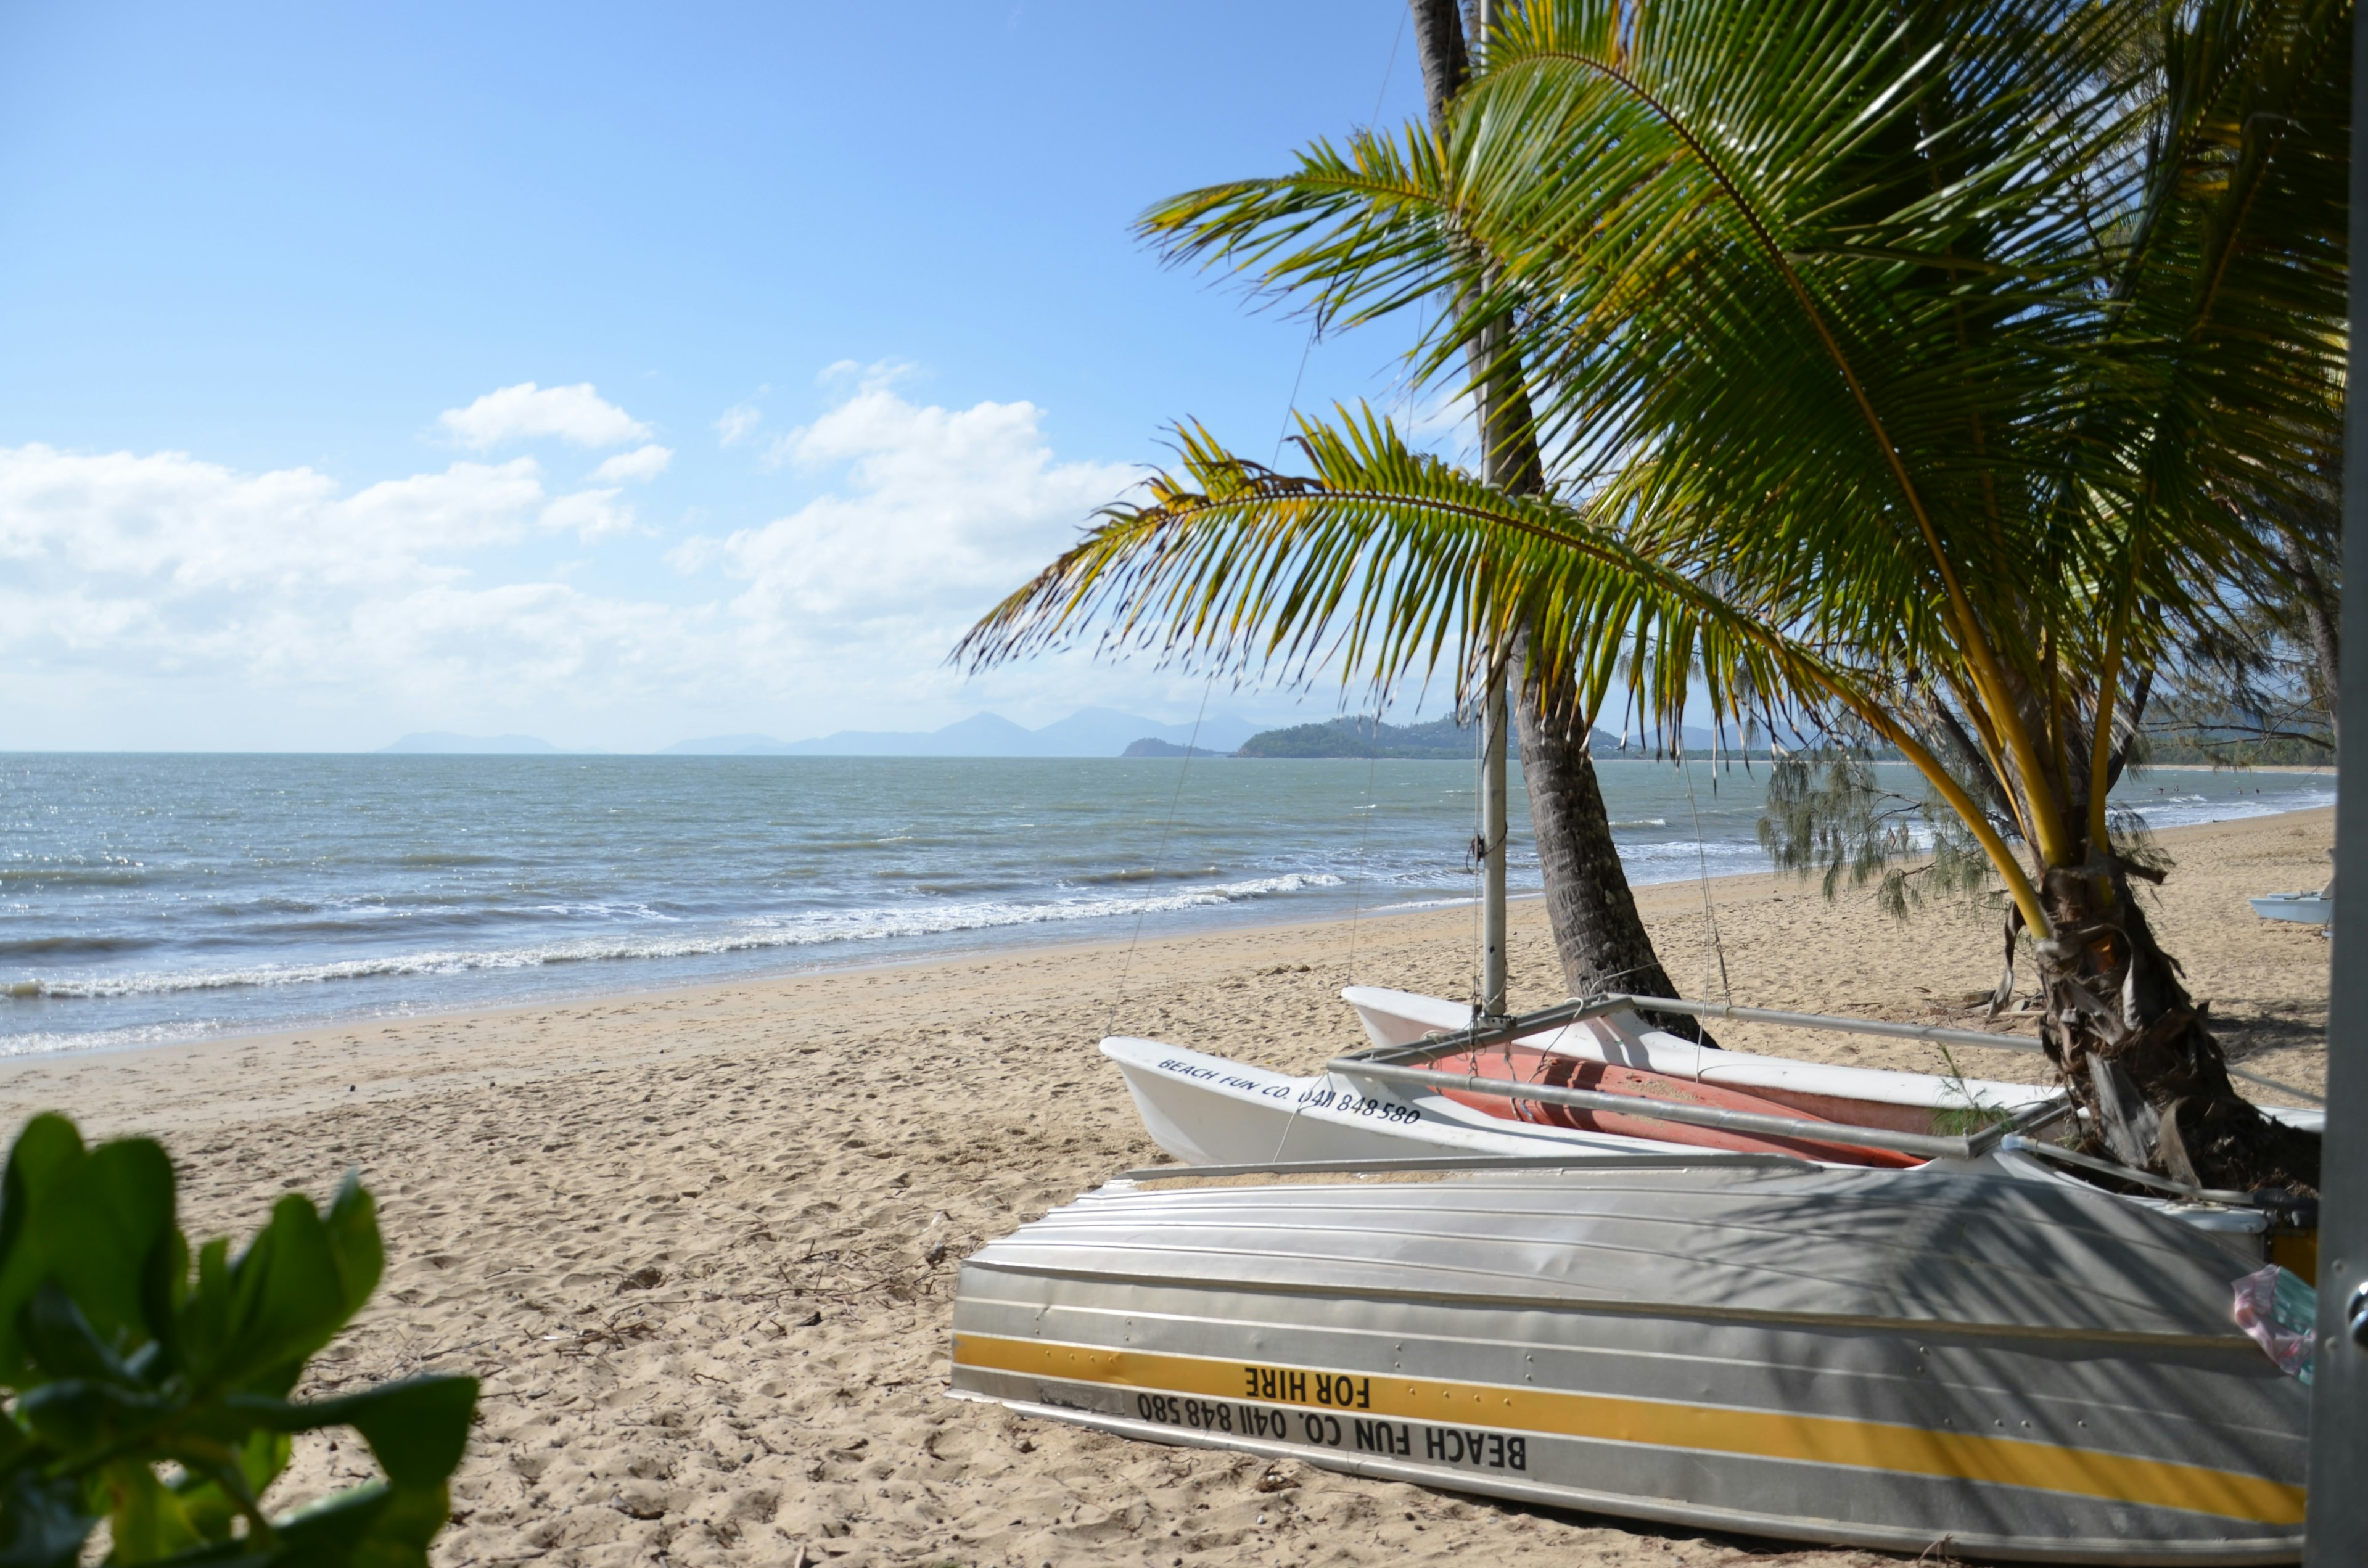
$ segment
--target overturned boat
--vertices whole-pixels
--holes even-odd
[[[1134,1171],[987,1246],[963,1263],[954,1312],[953,1392],[1135,1437],[1229,1449],[1400,1481],[1686,1525],[1810,1541],[2065,1562],[2241,1563],[2293,1562],[2301,1551],[2307,1389],[2280,1371],[2230,1320],[2233,1281],[2258,1267],[2258,1237],[2217,1233],[2092,1189],[1948,1169],[1839,1168],[1787,1156],[1692,1149],[1647,1154],[1294,1163]]]

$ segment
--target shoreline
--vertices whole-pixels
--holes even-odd
[[[2316,776],[2336,776],[2340,769],[2335,764],[2290,764],[2286,765],[2246,764],[2171,764],[2147,763],[2134,771],[2141,774],[2155,772],[2257,773],[2292,774]]]
[[[861,939],[849,940],[848,951],[796,963],[754,964],[736,973],[636,983],[628,975],[610,976],[578,987],[556,986],[541,994],[396,1013],[340,1012],[332,1008],[293,1015],[284,1021],[156,1040],[100,1040],[108,1030],[89,1030],[95,1044],[55,1044],[13,1051],[0,1036],[0,1073],[16,1063],[93,1059],[149,1051],[235,1047],[244,1042],[393,1026],[428,1026],[465,1017],[498,1017],[721,989],[788,983],[801,979],[937,964],[963,964],[1022,953],[1106,950],[1132,944],[1115,932],[1094,936],[1018,924],[964,934],[978,939],[898,954],[866,953]],[[1352,915],[1247,909],[1235,918],[1178,916],[1173,925],[1141,939],[1165,943],[1186,942],[1224,933],[1340,926],[1471,909],[1477,899],[1461,896],[1424,901],[1413,909],[1360,910]],[[1688,898],[1700,899],[1706,881],[1713,904],[1734,890],[1792,879],[1788,872],[1751,871],[1631,882],[1640,907],[1681,888]],[[2155,837],[2169,846],[2186,835],[2245,824],[2309,817],[2332,808],[2309,807],[2297,811],[2243,815],[2157,830]],[[1542,900],[1543,891],[1512,892],[1508,903],[1518,906]],[[2238,771],[2172,764],[2159,771]],[[2279,768],[2248,771],[2333,773],[2333,769]]]
[[[1125,1031],[1302,1074],[1363,1039],[1337,990],[1351,981],[1463,995],[1474,914],[1463,908],[1158,937],[1019,949],[589,999],[0,1062],[0,1100],[10,1119],[63,1108],[91,1136],[156,1134],[176,1160],[188,1230],[245,1238],[287,1191],[324,1199],[356,1167],[378,1199],[388,1258],[379,1295],[295,1392],[310,1398],[427,1370],[479,1376],[483,1411],[432,1560],[442,1568],[535,1557],[568,1568],[666,1560],[682,1568],[808,1561],[866,1568],[942,1562],[1101,1564],[1450,1563],[1520,1555],[1599,1568],[1696,1562],[1870,1568],[1881,1556],[1718,1539],[1053,1426],[944,1394],[953,1269],[981,1244],[1157,1153],[1097,1040]],[[1959,1022],[1997,980],[1997,920],[1952,907],[1896,925],[1862,892],[1828,902],[1787,876],[1721,878],[1706,919],[1699,883],[1641,886],[1638,906],[1679,990],[1717,995],[1722,958],[1736,1000],[1809,1010]],[[2323,1085],[2327,948],[2313,929],[2254,920],[2241,899],[2323,865],[2334,812],[2325,809],[2166,831],[2178,868],[2148,912],[2239,1060],[2306,1088]],[[1851,1064],[1945,1072],[1932,1046],[1718,1025],[1723,1043]],[[1541,901],[1515,905],[1508,945],[1517,1008],[1557,1000],[1562,988]],[[366,1461],[324,1434],[304,1437],[268,1506],[289,1507],[363,1478]],[[1955,1052],[1968,1074],[2030,1078],[2043,1057],[1976,1048]]]

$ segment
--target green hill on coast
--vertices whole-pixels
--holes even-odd
[[[1277,759],[1360,758],[1474,760],[1478,751],[1477,724],[1460,724],[1452,717],[1408,726],[1393,725],[1367,716],[1351,716],[1255,733],[1232,755],[1239,757]],[[1732,744],[1716,744],[1711,733],[1688,727],[1684,733],[1686,748],[1698,756],[1720,755],[1730,760],[1765,760],[1770,754],[1764,741],[1748,749]],[[1599,728],[1590,730],[1589,750],[1594,756],[1657,758],[1666,754],[1642,742],[1623,752],[1620,740]],[[1182,755],[1178,747],[1175,751],[1132,755]],[[1887,747],[1872,755],[1889,756]]]

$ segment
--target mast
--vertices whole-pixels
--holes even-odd
[[[1474,1012],[1497,1019],[1508,1015],[1506,876],[1507,852],[1508,676],[1520,660],[1521,642],[1516,638],[1491,651],[1480,676],[1479,713],[1483,733],[1479,784],[1481,824],[1474,846],[1482,876],[1481,981]],[[1517,494],[1536,489],[1538,478],[1534,442],[1518,370],[1502,323],[1484,324],[1467,350],[1480,438],[1479,471],[1484,481]],[[1410,0],[1430,120],[1435,131],[1445,136],[1449,104],[1463,87],[1496,19],[1497,0]]]
[[[1508,799],[1507,789],[1507,663],[1499,658],[1487,670],[1482,702],[1483,746],[1481,765],[1482,978],[1479,1010],[1488,1017],[1508,1016],[1507,914]]]
[[[1508,844],[1507,812],[1507,656],[1497,650],[1486,672],[1483,699],[1482,813],[1482,976],[1480,1011],[1489,1017],[1508,1017],[1507,913],[1506,870]],[[1512,449],[1500,426],[1514,390],[1504,361],[1506,347],[1501,322],[1484,327],[1474,360],[1481,370],[1476,397],[1483,479],[1509,490],[1525,454]],[[1497,0],[1476,0],[1471,6],[1471,53],[1476,65],[1486,46],[1496,20]]]

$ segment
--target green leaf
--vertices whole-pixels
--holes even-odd
[[[232,1266],[232,1329],[230,1341],[209,1371],[215,1381],[241,1387],[260,1377],[271,1377],[285,1389],[284,1369],[305,1359],[327,1344],[350,1315],[337,1253],[327,1227],[311,1201],[291,1193],[278,1200],[270,1221],[245,1254]]]
[[[274,1562],[335,1568],[425,1568],[427,1546],[450,1516],[449,1490],[439,1483],[430,1486],[408,1487],[376,1484],[355,1488],[279,1521],[280,1548]]]
[[[21,1387],[25,1357],[17,1324],[22,1307],[48,1273],[48,1261],[32,1234],[34,1207],[50,1195],[85,1157],[78,1131],[64,1117],[48,1112],[29,1119],[12,1147],[0,1183],[0,1382]]]
[[[121,1360],[94,1332],[77,1303],[53,1278],[42,1281],[23,1311],[19,1334],[45,1376],[54,1379],[84,1379],[125,1383],[131,1380]]]
[[[19,1414],[37,1437],[73,1463],[144,1438],[171,1423],[180,1413],[179,1402],[172,1397],[104,1381],[65,1378],[46,1383],[26,1392],[19,1400]]]
[[[347,1425],[360,1432],[392,1481],[406,1486],[441,1482],[456,1469],[463,1454],[474,1410],[478,1385],[474,1378],[438,1375],[416,1378],[349,1395],[302,1403],[233,1395],[224,1405],[242,1418],[290,1433]]]
[[[38,1452],[39,1446],[15,1417],[6,1413],[0,1413],[0,1473],[13,1471]]]
[[[178,1361],[196,1381],[210,1384],[215,1381],[214,1369],[230,1344],[234,1320],[235,1302],[228,1256],[228,1239],[217,1237],[207,1242],[199,1249],[196,1283],[183,1298],[178,1315],[176,1346]]]
[[[0,1381],[24,1387],[27,1374],[23,1309],[45,1281],[53,1279],[74,1301],[98,1339],[120,1355],[150,1338],[148,1304],[160,1248],[170,1256],[176,1191],[170,1161],[159,1145],[145,1139],[119,1140],[85,1153],[72,1122],[53,1115],[36,1118],[19,1136],[0,1185]]]
[[[182,1367],[181,1311],[188,1293],[188,1247],[187,1239],[176,1225],[169,1228],[150,1252],[142,1270],[140,1288],[142,1318],[161,1359],[155,1370],[156,1375],[165,1375]]]
[[[379,1282],[383,1270],[383,1247],[376,1220],[374,1197],[361,1186],[359,1169],[348,1169],[330,1209],[326,1222],[329,1243],[336,1264],[348,1319],[368,1300]]]
[[[172,1166],[154,1142],[127,1139],[86,1150],[68,1120],[37,1117],[20,1135],[0,1176],[0,1390],[16,1394],[14,1407],[0,1413],[0,1568],[67,1568],[75,1562],[101,1506],[111,1518],[112,1561],[128,1563],[425,1566],[427,1547],[450,1514],[447,1481],[464,1452],[476,1397],[473,1379],[429,1378],[300,1406],[285,1400],[308,1361],[366,1302],[383,1273],[383,1248],[370,1196],[350,1172],[325,1212],[290,1194],[235,1261],[224,1238],[199,1248],[192,1282],[188,1244],[175,1224]],[[254,1501],[287,1467],[292,1432],[350,1426],[369,1443],[389,1483],[355,1489],[269,1527],[254,1515]],[[158,1477],[168,1464],[181,1471],[169,1484]]]
[[[109,1502],[110,1563],[145,1563],[208,1545],[209,1538],[193,1517],[185,1496],[162,1484],[148,1462],[128,1460],[108,1465],[99,1474],[99,1487]]]

